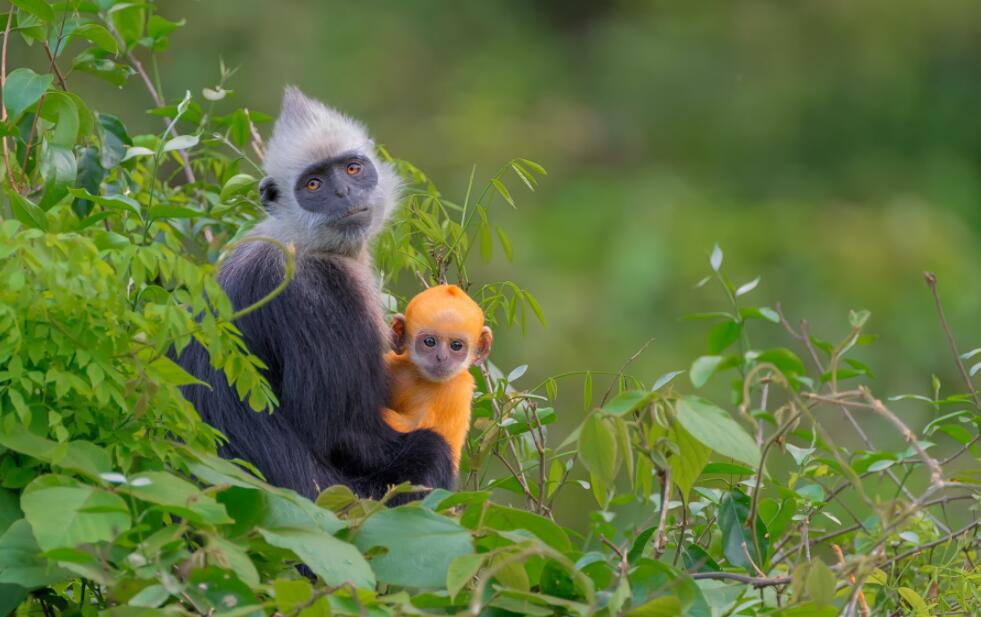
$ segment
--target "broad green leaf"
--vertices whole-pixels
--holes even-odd
[[[111,10],[111,18],[114,26],[123,39],[127,46],[131,47],[143,36],[143,32],[146,10],[145,5],[138,3],[120,3]]]
[[[627,390],[619,394],[603,406],[603,411],[609,414],[616,415],[621,415],[629,413],[640,408],[651,400],[651,394],[642,390]]]
[[[120,492],[128,493],[139,499],[162,506],[167,510],[191,521],[215,525],[232,523],[226,512],[224,507],[192,484],[166,472],[158,471],[146,471],[132,476],[127,483],[119,487]]]
[[[834,599],[836,582],[834,573],[830,569],[821,559],[814,559],[810,565],[806,581],[806,589],[811,600],[818,604],[823,606],[832,604]]]
[[[715,372],[724,359],[722,356],[714,355],[698,357],[693,363],[689,372],[689,376],[692,383],[696,388],[701,388]]]
[[[455,557],[449,566],[446,579],[446,588],[450,595],[451,599],[455,597],[464,586],[477,575],[484,561],[484,554],[469,553]]]
[[[196,218],[202,216],[203,212],[191,208],[180,206],[160,205],[156,205],[151,207],[149,214],[149,219],[172,218]]]
[[[313,590],[310,582],[305,579],[301,578],[294,580],[280,579],[273,581],[274,596],[276,600],[276,606],[280,613],[284,615],[294,613],[298,607],[308,602],[312,596]]]
[[[8,74],[5,81],[3,91],[3,104],[12,120],[16,120],[26,109],[38,101],[51,84],[54,78],[52,74],[37,75],[33,70],[26,68],[16,68]]]
[[[265,613],[261,609],[255,593],[231,571],[215,566],[195,569],[191,572],[182,596],[190,600],[199,614],[212,614],[247,617],[262,617]],[[237,613],[231,614],[229,609],[235,609]],[[249,611],[247,607],[254,607],[254,611]]]
[[[257,525],[267,529],[275,530],[288,528],[295,529],[305,529],[315,531],[322,531],[333,535],[346,525],[331,511],[311,502],[305,498],[295,494],[278,494],[265,491],[261,493],[263,500],[263,507],[257,521]],[[321,496],[326,494],[331,490],[327,488]]]
[[[74,155],[70,148],[50,143],[43,150],[41,155],[40,166],[41,175],[45,182],[45,189],[39,205],[42,210],[48,210],[68,194],[69,188],[73,187],[76,179],[76,163]]]
[[[928,606],[921,596],[916,591],[906,586],[897,588],[899,593],[905,601],[913,610],[916,617],[930,617],[931,614]]]
[[[11,210],[15,218],[26,226],[44,231],[48,231],[48,222],[44,211],[32,202],[28,200],[9,188],[5,188],[9,201]]]
[[[376,583],[375,576],[362,554],[352,545],[342,541],[327,533],[300,529],[286,529],[272,530],[260,528],[258,530],[265,540],[271,545],[290,550],[318,576],[322,578],[328,585],[340,585],[349,581],[360,588],[373,589]]]
[[[680,617],[682,613],[680,601],[677,597],[669,596],[664,596],[642,604],[626,612],[628,617]]]
[[[789,375],[802,375],[806,374],[806,369],[803,363],[795,353],[785,348],[773,348],[765,351],[755,358],[758,363],[770,363],[774,365],[782,372]]]
[[[91,42],[100,48],[112,54],[118,53],[118,45],[116,40],[106,28],[96,23],[89,23],[81,25],[71,32],[71,38],[81,37]]]
[[[68,191],[77,198],[87,200],[111,210],[128,211],[140,218],[141,208],[139,203],[131,197],[126,195],[100,196],[93,193],[83,188],[75,188]]]
[[[729,414],[706,399],[689,395],[681,398],[676,405],[677,419],[688,433],[703,444],[719,454],[733,458],[754,468],[759,465],[761,454],[759,448],[753,439]]]
[[[80,127],[80,114],[73,98],[66,93],[54,91],[48,93],[40,110],[41,117],[55,124],[51,134],[48,138],[49,143],[67,148],[71,148],[76,142]]]
[[[39,546],[46,551],[58,548],[74,548],[81,544],[112,540],[119,534],[128,530],[131,523],[129,511],[126,502],[117,495],[89,486],[43,486],[41,477],[33,482],[21,497],[21,505]]]
[[[95,115],[97,120],[96,127],[102,145],[101,152],[101,162],[103,167],[108,170],[118,165],[126,154],[128,147],[134,145],[121,121],[117,117],[103,113],[99,113]]]
[[[195,135],[178,135],[165,143],[162,149],[163,152],[167,152],[175,150],[182,150],[190,148],[198,144],[199,140],[199,137]]]
[[[48,585],[67,579],[70,573],[58,567],[54,563],[40,556],[41,550],[36,541],[30,525],[25,519],[19,519],[9,526],[0,536],[0,591],[3,584],[11,584],[31,589]]]
[[[46,0],[11,0],[11,3],[21,9],[28,12],[37,17],[44,23],[49,24],[54,21],[55,17],[54,10]]]
[[[710,330],[708,336],[708,352],[711,354],[719,354],[739,339],[742,329],[742,323],[733,321],[726,320],[715,324]]]
[[[0,444],[7,448],[61,468],[76,471],[96,480],[102,474],[111,470],[111,462],[108,452],[90,442],[81,440],[59,443],[37,435],[17,423],[8,430],[0,433]]]
[[[687,503],[689,494],[707,462],[712,451],[695,439],[681,426],[676,425],[673,434],[675,442],[678,447],[678,454],[674,454],[667,459],[671,469],[671,478],[678,487],[683,499]]]
[[[90,194],[97,194],[106,172],[101,163],[98,147],[90,146],[81,149],[78,161],[78,171],[76,179],[76,189],[80,189]],[[93,208],[93,200],[78,196],[72,189],[68,190],[76,197],[72,204],[72,209],[81,217],[88,216]],[[139,209],[137,205],[137,213]]]
[[[148,366],[161,379],[172,385],[187,385],[194,384],[207,386],[207,384],[199,380],[185,370],[167,357],[161,356],[151,362]]]
[[[477,525],[481,523],[484,528],[502,531],[510,531],[521,529],[528,531],[553,548],[564,553],[571,551],[573,547],[565,531],[554,522],[542,516],[523,510],[495,504],[490,504],[484,509],[478,507],[468,509],[461,519],[461,524],[478,532]]]
[[[249,194],[254,190],[258,183],[257,179],[248,174],[241,173],[235,175],[228,180],[223,186],[220,193],[220,198],[222,202],[227,202],[233,197]]]
[[[372,516],[362,525],[354,539],[355,545],[364,552],[376,546],[384,547],[388,551],[383,555],[375,556],[371,561],[371,567],[379,581],[396,585],[421,588],[441,588],[446,584],[450,563],[458,556],[473,553],[473,547],[470,532],[452,520],[426,509],[415,507],[402,507],[382,511]]]
[[[744,568],[751,574],[755,574],[757,567],[764,568],[768,547],[767,530],[758,517],[755,522],[756,538],[755,542],[747,527],[750,505],[750,498],[739,490],[733,489],[723,495],[719,508],[718,525],[722,535],[723,552],[730,565]],[[759,552],[755,549],[758,542]]]
[[[617,452],[616,439],[613,429],[600,414],[594,413],[585,421],[579,435],[578,446],[579,459],[589,471],[601,479],[605,484],[610,485],[615,480],[617,469]]]

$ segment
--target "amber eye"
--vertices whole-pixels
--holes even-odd
[[[363,167],[361,163],[355,161],[351,161],[346,166],[346,173],[351,176],[357,175],[361,172]]]
[[[430,336],[426,337],[423,341],[424,345],[431,348],[436,346],[436,340],[434,337]]]
[[[450,344],[450,348],[454,351],[461,351],[463,348],[463,343],[460,341],[454,341]]]
[[[307,191],[316,191],[321,188],[322,184],[321,180],[317,178],[312,178],[307,181],[306,185]]]

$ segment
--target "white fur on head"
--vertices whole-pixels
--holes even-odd
[[[279,196],[268,218],[257,226],[254,233],[266,234],[296,243],[299,248],[310,248],[352,254],[358,253],[367,240],[379,231],[397,203],[400,185],[398,174],[392,166],[376,156],[374,144],[363,125],[318,101],[308,98],[297,87],[289,86],[285,89],[281,111],[268,142],[264,164],[266,173],[276,182]],[[312,163],[353,152],[371,160],[378,173],[378,184],[370,197],[371,223],[366,229],[341,231],[320,225],[320,215],[302,209],[295,200],[293,188],[300,173]]]

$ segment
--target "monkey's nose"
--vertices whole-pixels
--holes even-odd
[[[350,192],[350,188],[348,187],[339,187],[335,189],[335,194],[339,197],[346,197]]]

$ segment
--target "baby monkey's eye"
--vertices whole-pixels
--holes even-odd
[[[431,348],[436,346],[436,340],[434,337],[430,336],[426,337],[423,341],[424,345]]]
[[[307,181],[306,186],[307,190],[311,191],[315,191],[322,187],[322,181],[317,178],[312,178]]]
[[[454,351],[459,351],[463,349],[463,344],[462,342],[457,340],[458,341],[454,341],[450,344],[450,348]]]
[[[361,172],[363,167],[361,163],[354,161],[350,161],[346,166],[346,173],[351,176],[355,176]]]

